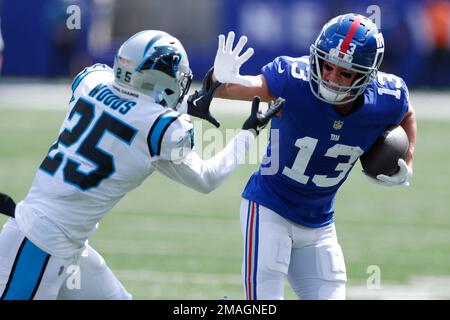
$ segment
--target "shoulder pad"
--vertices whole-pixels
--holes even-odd
[[[284,96],[287,88],[298,84],[298,80],[308,81],[309,61],[307,56],[296,58],[285,56],[280,56],[263,67],[261,71],[267,82],[271,94],[277,97]]]
[[[309,57],[307,56],[301,56],[303,57],[294,58],[290,57],[286,57],[289,64],[290,70],[289,69],[290,75],[291,77],[297,79],[305,81],[308,81],[309,65]]]
[[[111,72],[112,70],[110,67],[105,64],[98,63],[93,65],[94,66],[87,67],[77,75],[74,79],[72,83],[72,92],[75,92],[76,89],[84,78],[89,74],[95,71],[107,71]]]
[[[397,99],[400,99],[403,92],[407,91],[406,85],[403,79],[393,74],[386,73],[382,72],[378,72],[376,80],[377,86],[378,94],[389,94],[393,96]]]
[[[147,139],[150,155],[153,157],[158,157],[162,159],[174,161],[180,160],[186,156],[192,149],[194,145],[194,132],[193,125],[188,115],[182,115],[175,111],[171,110],[163,113],[155,120],[149,132]]]

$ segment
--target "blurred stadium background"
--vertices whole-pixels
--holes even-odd
[[[412,184],[409,189],[385,188],[371,184],[362,176],[358,165],[338,195],[336,209],[336,226],[346,260],[349,281],[348,297],[352,299],[450,299],[450,168],[447,160],[450,155],[450,3],[446,1],[322,1],[190,0],[132,0],[128,1],[96,0],[74,1],[44,0],[24,1],[0,0],[0,23],[4,46],[0,45],[2,60],[0,78],[0,190],[19,200],[26,195],[36,170],[57,134],[70,98],[70,79],[86,66],[99,62],[112,65],[114,53],[123,40],[142,29],[160,29],[173,34],[181,40],[188,52],[195,78],[198,82],[213,62],[218,34],[234,30],[238,35],[246,34],[256,53],[242,69],[243,74],[256,74],[263,65],[279,55],[304,55],[323,24],[337,14],[352,12],[376,16],[379,7],[379,23],[385,37],[387,51],[381,69],[402,76],[410,88],[412,102],[418,114],[418,140]],[[239,224],[240,193],[257,165],[244,165],[221,187],[209,195],[201,195],[156,174],[124,199],[102,222],[98,231],[90,242],[103,256],[114,272],[137,299],[217,299],[225,295],[235,299],[243,299],[240,275],[242,243]],[[222,128],[238,128],[249,111],[249,103],[215,99],[213,111],[222,122]],[[196,121],[196,143],[204,146],[211,142],[212,136],[209,124]],[[67,23],[74,11],[68,10],[71,5],[80,7],[81,20],[80,29],[68,30]],[[367,286],[373,267],[381,271],[381,287]],[[259,154],[266,148],[263,134],[255,149]],[[296,295],[287,287],[286,299],[294,299]]]

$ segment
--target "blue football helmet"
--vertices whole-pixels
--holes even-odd
[[[384,53],[384,40],[376,25],[369,19],[361,15],[351,13],[336,17],[329,21],[323,28],[315,42],[310,47],[310,66],[309,79],[311,90],[317,98],[325,102],[333,104],[343,104],[355,100],[359,95],[363,93],[368,84],[375,78],[379,67],[382,61]],[[325,61],[338,66],[358,73],[357,77],[350,86],[344,86],[324,80],[322,76],[322,68]]]

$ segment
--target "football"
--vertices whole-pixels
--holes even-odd
[[[396,125],[394,126],[390,126],[383,134],[371,147],[371,148],[360,157],[362,167],[366,174],[375,178],[377,175],[382,174],[390,176],[398,172],[399,168],[397,163],[399,158],[405,159],[408,150],[409,144],[408,136],[402,127]]]

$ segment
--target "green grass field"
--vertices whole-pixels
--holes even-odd
[[[240,277],[242,242],[239,223],[240,194],[255,166],[241,166],[225,184],[209,195],[199,194],[173,182],[159,174],[154,174],[140,187],[126,196],[112,212],[101,222],[99,230],[89,242],[99,251],[115,273],[136,299],[217,299],[225,294],[234,299],[243,299]],[[382,283],[394,282],[405,283],[413,276],[450,277],[450,167],[448,163],[450,152],[448,137],[449,120],[434,121],[428,120],[418,122],[419,132],[412,186],[407,189],[382,187],[371,183],[361,175],[358,164],[338,195],[336,207],[336,227],[346,260],[349,283],[365,283],[368,276],[365,271],[370,264],[381,267]],[[26,195],[36,170],[56,136],[64,115],[62,111],[38,111],[2,108],[0,123],[0,190],[19,200]],[[243,117],[220,118],[224,127],[238,128]],[[296,298],[287,288],[286,299]]]

